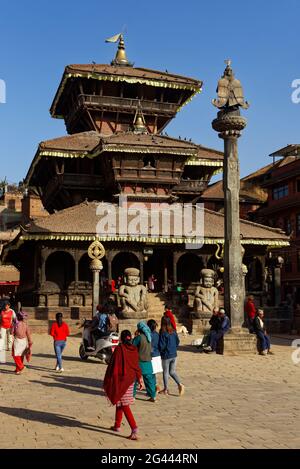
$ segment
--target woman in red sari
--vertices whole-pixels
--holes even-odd
[[[119,432],[120,430],[123,414],[123,412],[131,428],[131,434],[128,438],[132,440],[138,440],[137,434],[138,428],[133,415],[129,406],[134,402],[133,393],[134,382],[138,381],[140,390],[143,388],[142,377],[139,365],[138,349],[131,343],[132,339],[131,331],[125,330],[121,334],[120,343],[115,350],[106,371],[103,386],[106,395],[113,405],[116,405],[115,423],[111,430]]]

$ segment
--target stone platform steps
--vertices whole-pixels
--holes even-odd
[[[63,315],[63,320],[68,324],[70,331],[71,335],[77,334],[81,334],[82,330],[80,326],[84,318],[91,319],[91,307],[82,307],[78,308],[68,307],[26,307],[24,306],[22,310],[28,314],[28,323],[32,333],[49,333],[52,325],[55,321],[55,317],[58,312],[61,312]]]
[[[55,320],[49,320],[31,319],[29,316],[28,324],[32,333],[34,334],[49,333],[52,325]],[[70,334],[73,335],[81,334],[82,333],[82,329],[80,328],[81,322],[82,321],[74,320],[70,320],[68,319],[64,321],[68,324],[70,330]]]
[[[165,307],[166,299],[165,295],[161,293],[149,293],[148,296],[148,319],[154,319],[160,326],[160,322],[162,317],[163,316]]]
[[[91,319],[92,315],[91,307],[61,307],[57,306],[49,307],[25,307],[24,305],[23,309],[28,315],[29,321],[29,325],[34,333],[48,333],[52,324],[55,320],[55,317],[58,312],[62,312],[64,321],[68,323],[72,334],[80,333],[82,331],[79,327],[84,318]],[[154,319],[158,324],[160,326],[161,319],[164,313],[165,305],[167,301],[166,295],[162,293],[148,293],[148,319]],[[175,315],[178,325],[188,325],[181,323],[179,316],[177,316],[175,311]],[[136,325],[136,321],[132,321],[132,330]],[[120,324],[120,328],[122,328],[122,324]]]

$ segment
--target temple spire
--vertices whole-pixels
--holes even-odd
[[[118,66],[133,66],[133,63],[130,63],[127,58],[125,48],[124,38],[122,33],[119,33],[107,39],[106,40],[105,42],[115,43],[115,42],[119,41],[118,47],[115,58],[111,63],[111,65]]]

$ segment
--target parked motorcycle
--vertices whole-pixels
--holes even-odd
[[[90,357],[94,357],[100,359],[101,362],[108,364],[115,349],[119,342],[119,335],[115,332],[111,332],[104,336],[96,339],[95,343],[95,347],[89,347],[90,335],[91,333],[89,329],[92,321],[84,319],[81,327],[83,327],[82,340],[79,349],[79,355],[82,360],[86,360]]]

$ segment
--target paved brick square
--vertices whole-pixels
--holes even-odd
[[[129,441],[125,438],[130,434],[127,422],[123,421],[121,434],[115,434],[109,429],[114,421],[114,408],[110,406],[101,388],[106,366],[93,358],[83,363],[78,356],[80,337],[70,337],[64,353],[64,373],[58,375],[54,370],[55,362],[51,337],[44,335],[35,335],[32,360],[24,374],[18,376],[13,373],[14,367],[12,358],[7,355],[7,364],[0,364],[0,388],[2,396],[0,407],[0,425],[5,431],[5,439],[0,440],[0,448],[17,448],[233,448],[300,448],[300,403],[299,398],[300,376],[300,364],[296,365],[291,360],[292,349],[290,345],[293,338],[272,337],[274,356],[251,355],[230,357],[211,354],[201,354],[193,347],[189,345],[195,337],[182,338],[179,353],[177,371],[186,387],[186,395],[179,397],[175,383],[170,383],[171,396],[160,396],[156,403],[147,402],[145,393],[139,393],[132,409],[139,427],[140,441]]]

